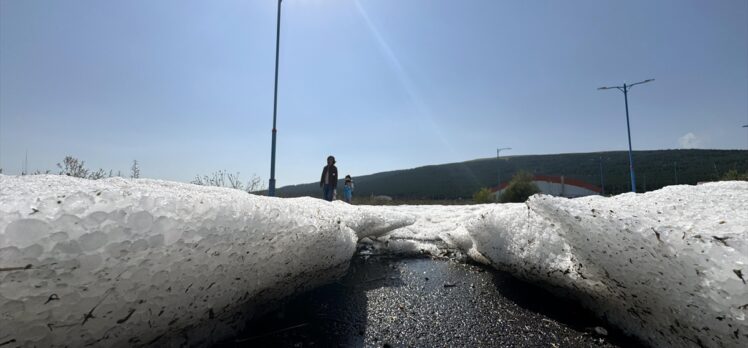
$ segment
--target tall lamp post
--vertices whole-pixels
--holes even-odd
[[[277,134],[276,126],[277,104],[278,80],[279,45],[281,16],[281,4],[282,0],[278,0],[277,13],[277,22],[276,45],[275,70],[274,100],[273,113],[272,141],[271,150],[271,168],[268,192],[268,196],[275,196],[275,163],[276,141],[276,132]]]
[[[505,148],[497,148],[497,162],[498,170],[498,179],[497,194],[500,190],[501,181],[500,172],[500,159],[499,161],[500,156],[500,152],[506,150],[511,150],[511,148],[507,147]]]
[[[603,159],[600,155],[599,160],[600,177],[601,187],[601,195],[604,196],[605,194],[604,180],[603,171]]]
[[[636,186],[632,152],[631,139],[630,133],[629,118],[628,104],[627,97],[628,92],[633,86],[642,84],[654,81],[653,79],[646,80],[631,84],[628,85],[624,83],[622,86],[601,87],[597,90],[617,89],[624,93],[627,127],[628,136],[629,154],[630,171],[631,187],[631,192],[636,192]]]

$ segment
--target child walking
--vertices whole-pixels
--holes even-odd
[[[352,193],[354,189],[354,184],[352,179],[350,175],[346,175],[344,185],[343,191],[344,197],[344,201],[350,204],[352,199]]]

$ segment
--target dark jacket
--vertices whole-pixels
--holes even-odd
[[[338,175],[337,168],[334,165],[330,166],[330,173],[329,184],[333,187],[331,188],[335,188],[337,187]],[[328,166],[325,166],[323,169],[321,177],[320,186],[321,187],[324,185],[325,181],[325,175],[327,175],[328,169]]]

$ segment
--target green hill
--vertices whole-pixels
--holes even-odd
[[[582,180],[600,186],[600,163],[602,162],[605,194],[628,193],[630,184],[628,164],[628,155],[626,151],[607,152],[517,156],[505,156],[498,160],[494,158],[479,159],[465,162],[426,166],[410,169],[385,172],[355,177],[356,196],[386,195],[399,199],[447,199],[468,198],[482,187],[497,186],[499,168],[502,181],[508,181],[516,171],[525,170],[535,174],[563,176]],[[635,151],[633,155],[637,182],[637,192],[651,191],[669,185],[677,184],[694,184],[698,182],[716,180],[733,168],[741,172],[748,172],[748,150],[656,150],[652,151]],[[278,196],[285,197],[310,196],[321,196],[318,182],[284,187],[277,189]]]

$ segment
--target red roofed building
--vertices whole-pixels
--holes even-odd
[[[533,175],[533,181],[543,194],[572,198],[593,195],[600,195],[601,189],[596,186],[578,179],[566,178],[562,176]],[[508,182],[502,182],[500,186],[491,188],[491,190],[495,196],[501,194],[508,185]]]

